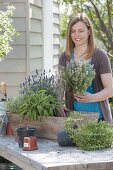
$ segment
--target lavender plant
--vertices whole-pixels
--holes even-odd
[[[92,84],[92,80],[94,79],[95,75],[95,70],[93,69],[93,65],[92,65],[89,63],[85,61],[77,63],[72,60],[69,62],[68,62],[66,67],[62,67],[62,69],[60,71],[60,77],[62,81],[63,85],[72,91],[76,94],[85,94],[88,87]]]
[[[36,68],[36,73],[33,75],[27,77],[29,78],[25,78],[25,82],[24,82],[21,84],[20,85],[21,90],[20,91],[21,94],[25,94],[29,92],[31,90],[35,93],[41,90],[46,90],[46,94],[48,95],[52,95],[56,97],[57,98],[58,96],[57,91],[57,87],[56,89],[57,84],[55,80],[55,76],[53,74],[50,76],[49,76],[45,73],[45,69],[41,74],[39,74],[37,69]],[[51,71],[49,69],[49,75]]]
[[[58,97],[57,88],[57,84],[55,80],[55,78],[53,74],[50,76],[45,74],[45,69],[43,73],[39,74],[37,70],[36,69],[36,74],[32,75],[27,78],[25,78],[25,83],[24,81],[21,85],[20,83],[20,89],[21,87],[19,98],[14,99],[14,98],[11,99],[7,102],[6,107],[8,111],[9,111],[13,110],[14,112],[17,108],[18,113],[23,117],[26,116],[32,120],[37,120],[39,117],[44,116],[57,116],[55,117],[67,116],[67,113],[63,110],[62,103],[59,99]],[[20,99],[22,100],[17,100]]]

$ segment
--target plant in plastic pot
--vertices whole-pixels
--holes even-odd
[[[94,122],[88,122],[82,125],[77,129],[76,130],[70,126],[68,126],[66,127],[70,137],[77,146],[84,150],[94,150],[108,148],[112,146],[113,140],[113,126],[104,121],[102,122],[98,122],[100,123]]]
[[[28,137],[35,136],[36,130],[36,128],[30,127],[19,127],[21,128],[17,128],[16,130],[18,138],[19,147],[23,148],[24,138],[24,137]]]
[[[59,145],[62,146],[71,146],[75,145],[75,144],[72,139],[70,135],[71,131],[76,130],[78,127],[77,122],[81,122],[79,121],[83,120],[83,118],[82,114],[79,113],[74,111],[70,111],[68,116],[69,117],[65,119],[64,124],[65,130],[61,131],[57,134],[57,140]]]

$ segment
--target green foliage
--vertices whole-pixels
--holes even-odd
[[[94,31],[97,39],[101,41],[104,45],[110,57],[110,54],[113,55],[113,39],[112,41],[113,33],[113,27],[112,23],[113,19],[113,2],[110,0],[104,0],[106,1],[100,0],[88,0],[90,1],[82,0],[77,0],[79,1],[71,0],[59,0],[60,3],[66,5],[66,10],[71,7],[71,11],[70,16],[79,12],[84,12],[88,15],[92,22],[94,27]],[[61,27],[62,30],[61,31],[62,34],[60,35],[64,35],[66,33],[62,31],[67,27],[67,25],[62,24]],[[63,17],[61,18],[62,22],[60,23],[64,23],[65,19],[64,18],[66,17]],[[64,14],[65,16],[65,13]]]
[[[14,97],[6,101],[5,103],[7,111],[17,113],[19,113],[19,107],[22,105],[23,101],[23,96],[16,96],[18,97]]]
[[[81,148],[87,150],[91,150],[102,149],[107,148],[112,146],[113,138],[113,127],[112,127],[108,124],[105,122],[101,122],[99,123],[95,122],[92,122],[85,124],[79,127],[75,133],[73,134],[73,138],[72,136],[74,143],[75,141],[77,145]]]
[[[49,76],[46,75],[44,70],[43,74],[42,72],[40,75],[36,69],[36,74],[34,74],[30,76],[27,77],[29,78],[25,78],[25,82],[24,82],[19,86],[21,87],[20,94],[18,97],[14,98],[14,97],[6,102],[6,107],[8,111],[13,112],[19,113],[21,117],[27,117],[32,120],[36,120],[42,116],[55,116],[57,117],[66,116],[66,112],[63,110],[62,103],[59,99],[57,91],[58,91],[56,82],[53,75]]]
[[[71,2],[71,4],[75,1],[73,0],[57,0],[60,2],[58,3],[64,4],[62,3],[70,4]]]
[[[24,96],[23,102],[19,108],[19,113],[22,117],[26,116],[32,120],[36,120],[42,116],[54,116],[58,111],[58,107],[59,109],[60,104],[54,96],[50,95],[46,95],[46,91],[44,90],[39,90],[39,91],[35,93],[31,91],[28,92],[30,93],[26,93],[28,94]]]
[[[73,61],[69,61],[71,62],[67,64],[67,67],[63,67],[60,72],[60,77],[65,87],[67,87],[76,94],[85,94],[88,87],[92,84],[92,80],[94,79],[95,75],[95,70],[93,70],[93,65],[92,65],[87,62],[81,62],[77,63]]]
[[[23,94],[17,97],[14,97],[7,101],[6,102],[6,107],[7,111],[12,112],[18,113],[22,118],[27,117],[32,120],[36,120],[40,118],[42,116],[57,116],[58,111],[59,113],[59,108],[61,107],[61,103],[58,101],[56,97],[48,94],[47,96],[46,91],[47,90],[40,90],[35,93],[33,91],[29,90],[30,91],[26,93],[28,94]]]
[[[112,108],[113,106],[113,97],[109,99],[109,103]]]
[[[60,15],[60,34],[62,38],[65,38],[67,34],[67,25],[68,27],[69,16],[67,14],[67,10],[65,13]]]
[[[82,121],[84,119],[82,114],[80,112],[70,111],[68,117],[65,121],[64,124],[65,129],[68,133],[70,135],[71,137],[71,135],[77,126],[77,123]]]
[[[73,141],[74,144],[84,150],[91,150],[102,149],[107,148],[112,146],[113,138],[113,125],[106,123],[108,122],[102,121],[98,123],[96,122],[87,121],[82,124],[77,128],[76,124],[77,124],[78,121],[82,121],[84,119],[83,115],[79,112],[71,112],[67,118],[66,117],[65,124],[65,129],[68,133],[70,137]]]
[[[6,12],[0,11],[0,58],[2,58],[10,52],[12,48],[10,45],[10,42],[14,41],[13,40],[14,35],[16,35],[17,38],[19,35],[19,34],[13,26],[12,23],[13,22],[12,18],[11,18],[13,14],[15,9],[14,6],[10,5],[12,6],[8,6],[7,9],[7,11]]]
[[[106,122],[98,122],[100,123],[94,122],[88,122],[88,123],[81,125],[78,129],[70,128],[70,130],[68,126],[68,131],[69,135],[72,139],[74,143],[82,149],[85,150],[94,150],[107,148],[112,146],[113,138],[113,127],[109,124]]]

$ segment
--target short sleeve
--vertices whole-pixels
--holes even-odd
[[[62,66],[66,67],[66,58],[65,53],[62,53],[60,57],[59,57],[58,70],[60,70]]]
[[[102,51],[99,56],[100,57],[99,62],[99,69],[98,67],[99,74],[111,73],[112,71],[110,61],[107,55],[107,53]]]

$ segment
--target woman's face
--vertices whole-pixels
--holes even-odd
[[[88,38],[90,34],[89,28],[88,30],[87,26],[82,22],[80,21],[78,22],[72,26],[71,31],[71,38],[75,45],[76,46],[88,45],[87,44],[88,42]]]

